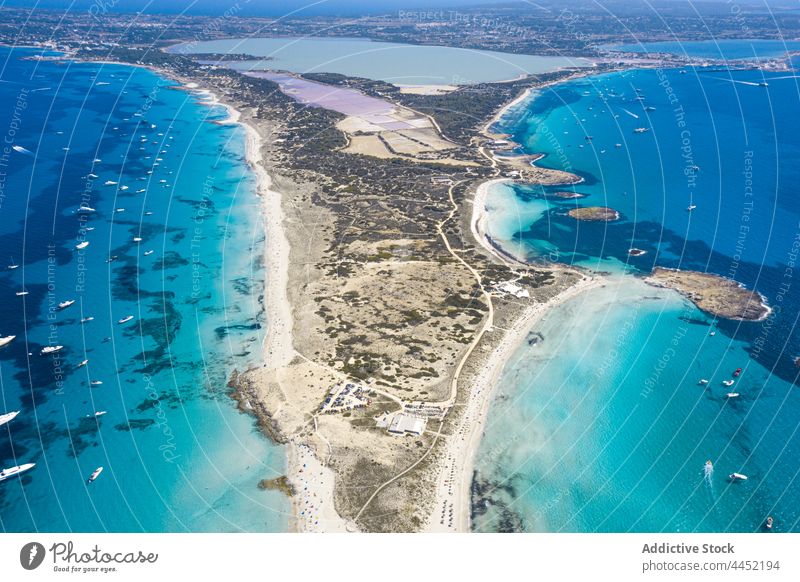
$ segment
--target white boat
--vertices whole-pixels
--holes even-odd
[[[91,474],[92,475],[88,478],[87,483],[91,483],[95,481],[103,471],[103,467],[99,467]]]
[[[130,186],[124,185],[122,186],[120,186],[119,190],[124,191],[130,188],[128,187]]]
[[[0,482],[4,481],[11,478],[18,476],[25,472],[29,471],[35,467],[35,463],[30,463],[22,465],[11,467],[6,469],[0,470]]]
[[[749,478],[745,475],[740,473],[733,473],[729,475],[729,479],[734,482],[737,481],[745,481]]]
[[[708,380],[706,379],[702,379],[697,383],[700,385],[704,385],[708,384]]]
[[[12,412],[0,415],[0,426],[4,425],[11,421],[12,420],[19,414],[19,411],[15,411],[13,412]]]
[[[123,208],[117,208],[116,207],[115,212],[120,213],[125,211],[125,209]]]
[[[103,161],[99,158],[95,158],[93,161],[93,163],[100,163]]]
[[[12,149],[17,152],[29,155],[33,155],[31,151],[21,146],[17,145],[12,145]]]
[[[734,380],[726,380],[722,381],[722,383],[724,386],[729,387],[733,385],[734,384]]]
[[[89,316],[82,318],[80,321],[81,324],[86,323],[91,321],[95,319],[94,318],[93,316]]]
[[[88,206],[82,206],[79,206],[78,211],[79,212],[89,213],[92,212],[97,212],[95,211],[97,210],[92,207]]]
[[[78,243],[75,248],[78,250],[81,250],[89,246],[90,243],[87,241],[83,241],[85,242]]]
[[[95,179],[99,177],[99,176],[93,173],[90,173],[86,176],[93,179]]]
[[[735,398],[739,397],[740,394],[739,393],[731,392],[729,393],[727,393],[726,396],[728,398]]]
[[[108,412],[104,411],[96,411],[94,415],[95,417],[99,417],[104,415]]]
[[[99,380],[95,380],[90,382],[91,386],[98,386],[103,384],[103,382]]]
[[[135,317],[131,315],[129,315],[119,320],[118,321],[119,324],[123,324],[127,322],[132,320]]]
[[[0,338],[0,347],[2,347],[10,343],[14,340],[16,336],[14,335],[10,335]]]
[[[104,183],[107,186],[113,185],[117,185],[119,183],[111,180],[109,180]]]
[[[24,296],[28,294],[30,292],[26,291],[20,291],[15,293],[17,297],[18,296]]]
[[[84,360],[80,362],[77,366],[79,368],[84,366],[88,364],[89,360],[88,359],[84,359]]]
[[[153,250],[149,250],[144,252],[144,256],[148,256],[152,254],[153,254],[154,251]]]
[[[59,345],[55,345],[57,346],[47,346],[43,348],[42,349],[40,353],[43,355],[45,355],[58,352],[63,349],[63,346]]]
[[[61,302],[58,304],[58,308],[61,309],[65,309],[75,303],[75,300],[68,300]]]
[[[143,239],[140,237],[134,237],[133,240],[133,242],[137,242],[137,243],[142,241]]]
[[[691,212],[692,211],[697,208],[697,206],[693,204],[692,204],[687,207],[687,211]]]
[[[634,131],[636,133],[644,133],[649,131],[649,128],[639,127],[641,128],[635,128]]]
[[[7,268],[10,270],[16,269],[20,266],[18,264],[14,263],[13,256],[11,259],[11,263],[9,264]]]

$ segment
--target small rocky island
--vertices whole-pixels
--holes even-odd
[[[651,285],[676,290],[697,305],[701,310],[718,317],[735,320],[748,321],[760,321],[766,318],[771,311],[764,299],[758,292],[749,290],[735,281],[714,274],[661,268],[656,268],[644,281]]]
[[[565,199],[576,199],[585,198],[589,195],[583,193],[568,191],[558,191],[547,195],[554,198]]]
[[[569,211],[569,216],[575,219],[583,221],[587,221],[608,222],[618,220],[620,216],[618,211],[607,207],[593,206],[591,207],[586,207],[576,208]]]

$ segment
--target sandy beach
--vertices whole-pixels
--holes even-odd
[[[559,293],[546,302],[533,304],[524,311],[511,327],[507,329],[499,342],[490,354],[481,371],[467,388],[468,399],[464,411],[454,434],[446,442],[443,454],[443,464],[437,479],[434,511],[424,531],[429,532],[470,532],[470,495],[476,452],[481,440],[492,397],[506,363],[524,340],[531,328],[550,310],[588,290],[602,286],[605,280],[598,276],[586,276],[583,280]]]
[[[487,238],[488,232],[488,213],[486,209],[486,204],[488,196],[492,187],[497,184],[512,181],[507,178],[497,178],[481,183],[478,187],[472,201],[473,207],[472,216],[470,221],[471,231],[474,239],[486,250],[499,260],[505,263],[510,263],[510,258],[497,250]]]
[[[240,124],[246,132],[245,147],[246,161],[256,175],[257,191],[262,203],[262,211],[266,233],[265,254],[266,280],[264,302],[267,324],[267,333],[262,346],[265,369],[276,370],[287,366],[297,355],[294,349],[292,330],[293,325],[292,308],[287,295],[289,272],[289,242],[285,232],[281,193],[272,188],[272,179],[264,167],[261,150],[265,141],[256,126],[244,120],[241,112],[229,104],[220,101],[213,92],[201,89],[194,83],[186,85],[207,99],[209,104],[219,104],[226,108],[229,115],[225,122]],[[333,496],[335,474],[317,458],[309,447],[292,440],[287,444],[287,476],[297,492],[292,501],[293,514],[289,521],[289,530],[301,532],[346,532],[347,523],[335,512]]]

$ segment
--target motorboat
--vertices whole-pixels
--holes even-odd
[[[63,346],[59,345],[55,345],[57,346],[46,346],[42,349],[40,353],[43,355],[47,355],[53,353],[60,352],[63,348]]]
[[[727,387],[729,387],[733,385],[735,381],[731,380],[724,380],[726,381],[722,381],[722,384]]]
[[[709,381],[706,379],[701,379],[700,381],[699,379],[698,385],[707,385]]]
[[[83,241],[85,242],[78,243],[75,248],[78,250],[81,250],[89,246],[90,243],[87,241]]]
[[[119,320],[118,319],[118,324],[123,324],[127,322],[132,320],[134,317],[133,315],[129,315],[125,317]]]
[[[693,204],[692,204],[687,207],[687,211],[691,212],[697,208],[697,206]]]
[[[80,320],[80,323],[86,323],[94,320],[94,317],[92,316],[88,316],[83,318]]]
[[[730,392],[726,394],[727,399],[728,398],[736,398],[740,396],[740,394],[735,392]]]
[[[773,526],[774,522],[774,518],[770,516],[766,519],[765,524],[765,528],[769,530],[771,530]]]
[[[749,478],[746,475],[739,473],[736,473],[736,472],[729,475],[729,479],[733,482],[741,481],[745,481]]]
[[[19,413],[19,411],[12,411],[14,412],[7,413],[0,415],[0,426],[7,424],[9,422],[15,418]]]
[[[58,304],[58,308],[61,309],[65,309],[74,304],[76,300],[68,300],[61,302]]]
[[[134,237],[133,240],[133,242],[137,242],[137,243],[142,241],[143,239],[140,237]]]
[[[742,368],[740,367],[733,372],[733,377],[737,377],[741,374],[742,370]]]
[[[103,382],[99,380],[94,380],[96,381],[91,381],[90,384],[92,386],[98,386],[103,384]]]
[[[84,359],[84,360],[80,362],[77,366],[77,368],[83,367],[83,366],[87,365],[89,361],[88,359]]]
[[[0,482],[5,481],[12,478],[20,475],[34,468],[36,463],[29,463],[18,466],[11,467],[6,469],[0,470]]]
[[[644,133],[649,131],[651,129],[649,128],[639,127],[641,128],[636,128],[634,129],[634,133]]]
[[[15,293],[16,296],[23,296],[28,295],[29,292],[27,291],[20,291]]]
[[[144,256],[148,256],[154,253],[154,251],[153,250],[149,250],[144,252]]]
[[[103,467],[98,467],[90,476],[87,480],[87,483],[92,483],[99,477],[103,470]]]
[[[0,337],[0,347],[2,347],[9,344],[10,343],[14,340],[16,336],[14,335],[7,335],[9,336]]]

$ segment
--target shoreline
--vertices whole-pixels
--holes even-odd
[[[585,292],[605,285],[606,278],[599,275],[584,275],[583,279],[561,291],[546,301],[528,306],[507,330],[482,365],[481,370],[471,381],[467,390],[468,398],[464,411],[452,436],[448,437],[445,448],[443,465],[436,482],[434,511],[423,532],[471,532],[471,492],[476,454],[482,438],[492,400],[506,365],[533,327],[550,311]],[[453,528],[435,521],[441,507],[454,512]]]
[[[264,144],[264,139],[255,127],[242,119],[241,112],[229,104],[219,100],[216,94],[208,91],[214,103],[224,106],[228,110],[230,117],[226,122],[239,124],[246,131],[245,150],[245,160],[256,176],[256,193],[260,199],[266,234],[265,255],[266,278],[264,293],[264,308],[266,316],[267,332],[262,344],[263,366],[269,370],[278,370],[289,365],[297,355],[293,346],[293,323],[292,308],[288,298],[289,260],[290,247],[284,225],[285,216],[282,207],[283,195],[272,187],[273,182],[263,165],[261,149]],[[332,470],[316,457],[310,447],[300,444],[292,439],[286,444],[287,476],[296,489],[296,493],[291,499],[292,513],[289,519],[289,531],[298,533],[327,531],[334,532],[348,531],[345,520],[339,516],[334,507],[334,492],[335,476]]]
[[[268,370],[276,371],[289,365],[298,355],[293,346],[293,312],[288,296],[290,244],[284,227],[285,215],[282,208],[283,194],[273,187],[273,180],[263,164],[262,148],[266,140],[248,117],[244,119],[241,110],[219,98],[215,91],[204,87],[195,80],[177,79],[158,69],[150,69],[160,76],[174,80],[181,85],[175,89],[190,91],[204,98],[207,105],[224,107],[229,115],[222,123],[240,125],[245,132],[244,158],[256,179],[255,193],[261,201],[261,210],[265,231],[264,255],[266,278],[264,287],[263,304],[266,320],[267,332],[262,343],[262,366]],[[286,467],[287,477],[297,491],[290,499],[291,508],[287,528],[289,533],[354,531],[336,511],[334,505],[335,473],[315,456],[311,448],[291,439],[285,445]]]

